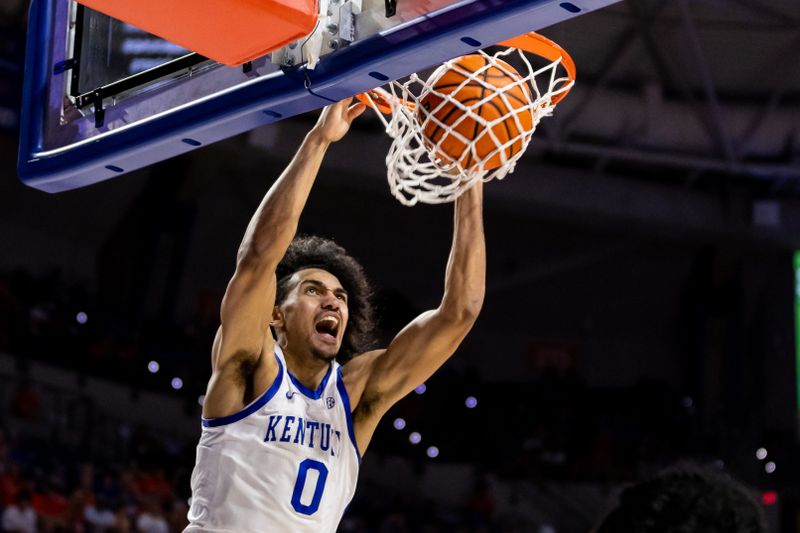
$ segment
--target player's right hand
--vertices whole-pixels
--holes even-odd
[[[315,126],[312,131],[320,136],[321,139],[327,142],[335,142],[343,138],[349,129],[353,120],[363,113],[366,108],[365,104],[358,102],[351,105],[352,99],[346,99],[324,108]]]

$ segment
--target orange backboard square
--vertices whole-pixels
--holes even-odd
[[[236,66],[257,58],[311,33],[318,18],[318,0],[78,0],[81,4],[132,25],[225,65]]]

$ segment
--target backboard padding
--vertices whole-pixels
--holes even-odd
[[[536,30],[611,4],[618,0],[576,0],[570,3],[547,0],[487,1],[477,0],[399,3],[398,23],[382,30],[379,26],[380,18],[375,14],[377,34],[366,17],[355,42],[323,56],[313,71],[300,66],[286,68],[266,60],[254,61],[249,70],[202,62],[187,73],[143,91],[105,102],[101,124],[92,109],[76,109],[65,94],[67,72],[54,75],[54,66],[66,61],[69,48],[55,36],[67,37],[71,4],[62,0],[33,0],[30,11],[18,173],[26,184],[53,193],[95,183],[278,120],[324,106],[452,58],[526,32]],[[425,11],[430,4],[438,9]]]

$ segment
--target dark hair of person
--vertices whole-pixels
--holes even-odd
[[[681,465],[666,470],[658,475],[625,490],[621,496],[619,505],[609,514],[594,532],[601,533],[766,533],[766,526],[762,508],[745,487],[724,473],[693,465]]]
[[[301,236],[294,239],[276,269],[277,284],[276,297],[276,304],[281,304],[287,296],[290,289],[289,280],[294,273],[307,268],[318,268],[324,270],[337,277],[348,294],[349,319],[337,359],[341,363],[369,349],[374,343],[374,322],[372,302],[372,289],[360,264],[340,246],[331,240],[316,236]]]

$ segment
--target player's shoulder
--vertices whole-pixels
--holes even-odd
[[[370,377],[376,362],[387,349],[383,348],[365,352],[351,359],[342,366],[342,376],[347,390],[351,397],[356,399],[360,398],[366,384]],[[359,403],[355,400],[354,404]]]
[[[343,375],[348,376],[356,375],[368,370],[381,355],[386,352],[386,348],[381,348],[365,352],[352,358],[342,365]]]

